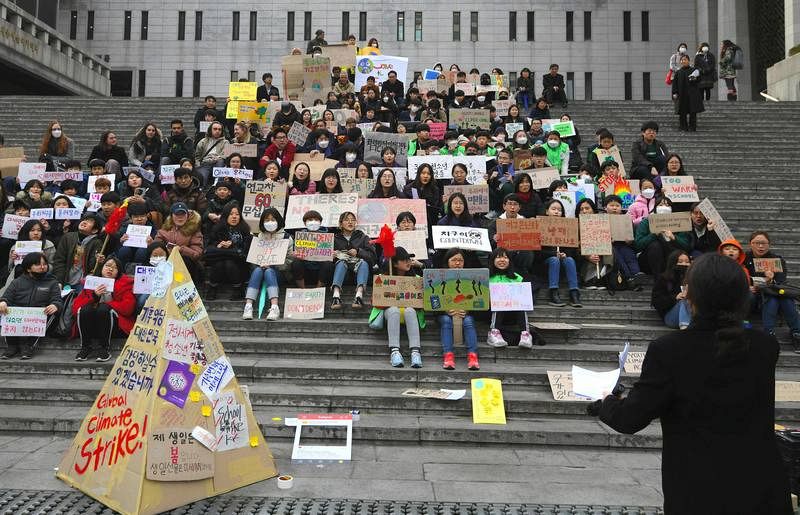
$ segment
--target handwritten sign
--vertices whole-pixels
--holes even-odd
[[[207,449],[196,439],[192,435],[192,428],[177,428],[155,429],[151,431],[147,446],[146,475],[147,479],[155,481],[192,481],[214,477],[214,454]]]
[[[494,100],[493,104],[497,111],[497,115],[503,117],[508,116],[508,110],[511,105],[515,105],[515,101],[507,99],[508,100]],[[506,123],[506,128],[510,135],[514,135],[508,128]]]
[[[231,391],[225,391],[212,401],[212,407],[216,437],[216,451],[221,452],[246,447],[249,443],[249,432],[247,414],[242,405],[236,398],[235,393]]]
[[[304,227],[302,217],[308,210],[315,210],[323,217],[322,226],[327,227],[337,227],[340,214],[344,212],[358,212],[359,199],[357,193],[294,195],[289,196],[284,225],[288,229],[298,229]]]
[[[376,179],[349,177],[340,177],[340,183],[344,193],[357,193],[360,199],[364,199],[374,190],[376,183]]]
[[[204,307],[197,290],[193,283],[189,282],[173,289],[173,295],[175,303],[184,319],[190,322],[195,322],[207,317],[207,313]]]
[[[7,313],[0,316],[0,336],[23,337],[44,337],[46,332],[47,320],[43,307],[8,307]]]
[[[221,356],[210,363],[203,371],[197,381],[197,385],[208,398],[212,399],[222,391],[229,382],[233,379],[234,375],[233,369],[231,364],[225,356]]]
[[[296,153],[290,167],[289,178],[293,177],[294,173],[294,168],[300,163],[306,163],[310,170],[310,179],[314,181],[320,181],[322,175],[326,169],[335,167],[338,163],[338,161],[334,159],[325,158],[320,154],[313,156],[309,153]]]
[[[416,228],[422,230],[427,230],[428,222],[425,201],[421,199],[359,199],[357,212],[358,228],[370,237],[377,237],[382,227],[387,224],[391,229],[396,229],[396,218],[401,212],[410,211],[417,219]]]
[[[583,214],[579,216],[580,232],[580,246],[582,255],[612,255],[612,236],[610,220],[608,214]]]
[[[490,283],[490,289],[491,311],[533,311],[533,305],[531,282],[521,282],[519,283]]]
[[[443,122],[429,122],[428,125],[430,129],[430,138],[433,140],[439,141],[443,140],[447,129],[447,123]]]
[[[24,217],[11,214],[5,214],[2,229],[2,237],[16,240],[20,229],[29,219],[28,217]]]
[[[800,382],[792,381],[779,381],[775,380],[775,401],[780,402],[796,402],[800,401]]]
[[[226,167],[216,167],[212,169],[212,174],[214,178],[228,177],[243,180],[253,180],[253,170],[243,169],[238,169]]]
[[[698,209],[702,212],[706,219],[714,222],[715,226],[715,231],[721,241],[735,238],[729,227],[708,197],[703,200],[698,206]]]
[[[418,168],[423,164],[427,164],[431,166],[433,170],[434,179],[447,179],[452,177],[451,172],[453,161],[452,156],[446,155],[429,155],[425,156],[408,156],[408,179],[413,180],[416,176]]]
[[[56,220],[77,220],[81,218],[81,209],[77,208],[55,208],[55,212],[54,215]]]
[[[175,179],[174,175],[175,171],[181,166],[179,165],[161,165],[159,173],[159,182],[163,185],[171,184],[175,184]]]
[[[531,149],[527,148],[522,148],[520,149],[515,149],[513,152],[513,161],[514,169],[520,171],[531,169],[533,165],[532,153]],[[535,189],[541,189],[540,187]],[[547,186],[549,187],[549,182]]]
[[[699,202],[698,190],[696,185],[692,176],[672,176],[666,175],[661,177],[662,187],[663,193],[673,202],[681,203],[694,202]]]
[[[295,251],[297,259],[315,262],[329,262],[333,260],[334,244],[334,233],[326,233],[316,232],[300,231],[295,234]]]
[[[324,317],[325,292],[325,287],[320,288],[301,289],[295,288],[287,288],[286,293],[284,307],[284,319],[320,319]]]
[[[496,224],[497,246],[514,251],[523,250],[541,250],[541,232],[539,226],[539,219],[535,218],[527,219],[522,218],[504,219],[498,218],[495,222]]]
[[[20,162],[18,168],[18,176],[21,188],[29,181],[34,180],[43,181],[43,176],[46,170],[46,163],[30,162]]]
[[[175,361],[168,361],[167,367],[162,377],[162,379],[157,391],[158,396],[180,408],[183,408],[185,404],[195,378],[195,375],[187,364]]]
[[[423,289],[424,310],[430,311],[466,310],[485,311],[490,309],[489,286],[489,274],[488,269],[424,269],[423,274],[424,291]]]
[[[612,241],[621,241],[625,242],[634,240],[633,227],[631,218],[627,215],[623,214],[609,214],[608,216],[611,227]]]
[[[423,308],[423,279],[420,277],[406,276],[376,275],[373,280],[372,301],[373,306],[384,307],[395,306],[400,307]]]
[[[680,232],[684,232],[692,230],[692,224],[689,212],[679,212],[677,213],[669,213],[661,214],[653,213],[648,216],[649,224],[649,229],[652,234],[658,234],[665,231]]]
[[[260,124],[264,126],[271,124],[270,112],[269,108],[270,102],[242,101],[232,102],[228,105],[234,104],[234,117],[239,121],[244,121],[250,123]]]
[[[123,246],[139,248],[147,248],[148,244],[147,239],[151,233],[151,227],[146,225],[140,225],[128,224],[126,231],[127,239],[123,242]]]
[[[459,129],[478,128],[488,129],[490,127],[489,110],[485,109],[450,109],[450,123],[456,125]]]
[[[589,401],[590,399],[586,397],[576,395],[573,390],[573,381],[571,371],[548,371],[547,372],[550,385],[554,400],[559,401]]]
[[[238,143],[226,142],[223,151],[223,156],[226,157],[230,156],[232,154],[237,153],[244,157],[258,157],[257,149],[257,145],[255,144]]]
[[[162,358],[173,361],[188,364],[198,364],[203,366],[207,366],[207,359],[203,351],[203,345],[199,341],[194,331],[191,323],[180,320],[172,319],[166,319],[166,330]]]
[[[42,241],[17,241],[14,246],[14,252],[16,255],[16,259],[14,259],[14,264],[21,264],[25,256],[31,253],[36,252],[41,252],[42,246]]]
[[[630,374],[641,375],[642,366],[646,353],[645,351],[637,351],[633,352],[629,351],[626,356],[623,366],[625,372]]]
[[[780,273],[784,272],[782,265],[782,262],[780,258],[753,258],[754,271],[757,273],[771,272],[775,273],[776,272]]]
[[[567,121],[559,121],[551,125],[550,130],[553,131],[557,131],[560,135],[561,138],[571,137],[576,135],[573,121],[569,120]]]
[[[327,94],[331,89],[331,61],[329,57],[319,57],[305,56],[302,61],[303,71],[303,91],[302,100],[303,104],[308,106],[313,105],[316,100],[320,100],[325,101]]]
[[[551,247],[560,247],[579,248],[579,223],[577,219],[551,216],[537,217],[541,234],[541,245]]]
[[[115,174],[106,174],[102,175],[90,175],[87,180],[87,193],[96,193],[96,189],[95,185],[96,181],[100,178],[104,178],[108,180],[111,184],[110,191],[114,191],[115,187]]]
[[[259,266],[279,266],[285,263],[291,239],[269,239],[258,237],[252,238],[246,261]]]
[[[501,381],[497,379],[479,378],[471,380],[473,423],[478,424],[506,424],[506,420]]]
[[[452,166],[456,164],[461,164],[465,166],[467,170],[466,181],[472,184],[483,184],[487,181],[485,180],[486,172],[486,156],[464,156],[449,156],[452,160],[451,171],[450,176],[452,176]]]
[[[150,294],[152,291],[154,277],[156,268],[149,266],[141,266],[137,265],[135,268],[133,294]]]
[[[174,268],[171,262],[165,261],[158,264],[155,268],[156,268],[153,279],[151,295],[157,298],[163,298],[166,294],[167,289],[171,284],[173,280],[173,272]]]
[[[229,82],[228,93],[228,97],[232,100],[243,100],[247,101],[252,100],[257,100],[256,95],[258,84],[255,82],[234,81],[236,82]]]
[[[404,248],[408,253],[413,255],[415,259],[422,261],[428,259],[427,238],[427,230],[416,229],[412,231],[397,231],[394,236],[395,246]]]
[[[382,152],[384,148],[389,147],[395,150],[396,154],[395,160],[397,164],[403,167],[407,165],[407,156],[409,143],[409,139],[408,135],[382,132],[369,132],[364,135],[364,160],[371,163],[382,163]]]
[[[30,219],[41,220],[48,220],[53,218],[54,214],[54,208],[41,208],[37,209],[30,209]]]
[[[444,187],[444,196],[449,199],[456,192],[462,193],[467,198],[467,204],[471,213],[485,213],[489,211],[489,192],[488,185],[485,184],[481,185],[449,185]]]
[[[464,92],[465,96],[474,96],[476,91],[474,84],[469,82],[463,82],[461,83],[455,83],[454,87],[454,91],[460,90]]]
[[[553,191],[552,198],[559,201],[562,205],[564,210],[564,216],[567,218],[575,218],[576,214],[577,196],[575,191]]]
[[[289,140],[293,142],[298,146],[304,146],[308,137],[312,130],[301,123],[294,121],[287,135]]]
[[[101,276],[88,275],[85,279],[83,288],[87,290],[96,290],[101,286],[105,286],[106,291],[110,293],[114,291],[115,279],[111,278],[99,277]]]
[[[441,226],[437,225],[432,227],[432,237],[435,249],[460,248],[458,249],[490,252],[492,251],[487,229],[470,227],[448,226]]]
[[[531,177],[532,185],[532,189],[536,190],[549,188],[552,182],[560,179],[560,174],[557,168],[551,167],[544,167],[546,168],[519,170],[517,173],[526,173]]]
[[[244,186],[245,194],[242,209],[242,218],[247,222],[250,227],[252,232],[257,232],[261,230],[258,226],[260,218],[264,210],[271,207],[275,208],[282,216],[285,210],[287,191],[287,184],[284,182],[276,182],[269,180],[263,181],[247,181]]]

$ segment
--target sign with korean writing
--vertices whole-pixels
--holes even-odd
[[[302,101],[304,105],[313,105],[316,100],[320,100],[325,101],[328,93],[331,89],[331,61],[329,57],[317,57],[307,56],[303,58],[303,92]]]
[[[400,231],[395,232],[394,237],[395,248],[403,247],[408,253],[413,255],[415,259],[420,261],[428,259],[427,238],[427,231],[417,228],[416,230]]]
[[[408,179],[413,180],[416,176],[419,166],[423,164],[429,164],[433,169],[434,179],[447,179],[452,177],[451,173],[451,169],[453,162],[452,156],[446,155],[430,155],[426,156],[408,156]]]
[[[242,101],[228,103],[229,109],[234,110],[234,116],[228,116],[228,118],[236,118],[237,121],[241,121],[258,124],[263,126],[271,124],[269,102]],[[254,148],[256,144],[247,144],[254,146],[242,149],[243,144],[232,144],[227,141],[223,152],[226,157],[234,152],[253,154],[249,155],[241,154],[245,157],[256,157]],[[239,145],[239,150],[236,149],[236,145]]]
[[[428,225],[426,205],[424,200],[420,199],[359,199],[357,212],[358,228],[371,237],[377,237],[385,224],[393,229],[397,228],[395,223],[398,214],[407,211],[412,213],[416,219],[416,229],[427,230]]]
[[[310,179],[313,181],[319,181],[324,171],[329,168],[334,168],[338,163],[338,161],[334,159],[324,158],[322,153],[312,157],[310,153],[296,153],[290,167],[289,178],[293,177],[295,167],[300,163],[306,163],[310,170]]]
[[[295,234],[294,246],[296,258],[307,261],[322,262],[328,262],[333,260],[334,246],[334,233],[300,231]]]
[[[147,238],[150,236],[151,231],[151,227],[146,225],[135,225],[131,223],[127,226],[126,233],[127,239],[123,242],[123,246],[139,248],[147,248],[148,244]]]
[[[54,208],[41,208],[37,209],[30,209],[30,219],[41,220],[48,220],[53,218],[54,214]]]
[[[449,185],[444,187],[444,195],[448,200],[453,193],[459,192],[465,196],[470,213],[487,213],[489,210],[489,189],[487,184],[480,185]]]
[[[663,213],[665,214],[651,213],[648,217],[649,227],[651,234],[658,234],[665,231],[680,232],[686,232],[692,230],[691,216],[689,212],[680,212],[676,213]]]
[[[554,191],[552,197],[554,200],[558,200],[561,204],[564,210],[564,216],[568,218],[576,218],[576,206],[577,202],[576,198],[577,196],[575,191]]]
[[[308,137],[312,130],[301,123],[294,121],[287,135],[289,140],[293,142],[298,146],[304,146]]]
[[[137,265],[135,268],[133,294],[150,294],[152,290],[153,281],[155,274],[155,267]]]
[[[304,289],[294,288],[287,288],[285,297],[284,308],[284,319],[320,319],[324,317],[325,292],[325,287],[320,288],[308,288]]]
[[[713,204],[708,198],[705,198],[697,207],[702,212],[706,219],[714,222],[716,235],[718,235],[721,241],[735,238],[732,232]]]
[[[360,199],[364,199],[374,190],[376,183],[376,179],[348,177],[340,177],[340,183],[344,193],[357,193]]]
[[[7,213],[5,214],[2,229],[2,237],[17,240],[20,228],[31,218],[14,215]]]
[[[461,83],[455,83],[454,88],[454,92],[460,90],[464,92],[465,96],[474,96],[476,91],[474,83],[466,82]]]
[[[209,363],[200,376],[197,381],[198,386],[209,399],[215,398],[234,377],[232,365],[226,357],[222,356]]]
[[[430,129],[430,138],[433,140],[439,141],[443,140],[447,129],[447,123],[443,122],[427,122]]]
[[[214,167],[212,173],[213,177],[217,178],[224,177],[228,177],[236,179],[245,180],[251,180],[253,177],[253,170],[243,169],[238,169],[226,167]]]
[[[583,214],[579,216],[580,232],[580,246],[582,255],[612,255],[612,235],[609,215],[605,214]]]
[[[579,224],[578,219],[550,216],[537,217],[541,234],[541,246],[579,248]]]
[[[32,162],[20,162],[18,168],[18,175],[20,186],[24,187],[27,182],[33,180],[37,180],[42,181],[46,168],[46,163]]]
[[[6,314],[0,316],[0,336],[23,337],[44,337],[46,332],[47,322],[47,316],[44,312],[44,307],[15,307],[9,306]]]
[[[615,145],[608,149],[604,149],[600,147],[596,148],[593,152],[597,155],[596,156],[601,167],[606,160],[613,160],[619,165],[619,173],[622,177],[626,177],[626,173],[620,152],[617,146]]]
[[[282,215],[284,214],[286,202],[287,186],[286,182],[276,182],[269,180],[263,181],[248,181],[244,186],[245,193],[244,204],[242,207],[242,218],[247,222],[250,227],[252,232],[260,232],[258,224],[263,211],[268,208],[273,207]]]
[[[490,283],[491,311],[533,311],[533,303],[531,282],[508,283],[505,282],[501,283]]]
[[[151,431],[147,448],[146,475],[147,479],[154,481],[193,481],[214,477],[214,454],[193,437],[191,427],[155,429]]]
[[[235,82],[229,82],[228,97],[232,100],[242,100],[246,101],[251,100],[256,100],[256,94],[258,86],[257,82],[244,82],[237,81]]]
[[[174,175],[176,170],[181,166],[179,165],[161,165],[159,172],[159,180],[160,184],[164,185],[171,184],[175,184],[175,179]]]
[[[515,105],[515,101],[507,99],[508,100],[494,100],[493,104],[497,111],[497,115],[503,117],[508,115],[508,110],[511,105]],[[509,136],[513,135],[513,133],[509,131]],[[506,127],[506,128],[508,132],[508,127]]]
[[[560,135],[561,138],[575,136],[576,134],[574,126],[573,121],[569,120],[567,121],[560,121],[551,125],[551,131],[557,131]]]
[[[403,167],[407,165],[407,157],[409,141],[408,135],[383,132],[376,132],[372,131],[364,134],[364,160],[371,163],[382,163],[382,151],[387,147],[395,150],[395,160],[398,165]]]
[[[784,272],[782,265],[782,262],[780,258],[753,258],[754,271],[757,273],[771,272],[775,273],[776,272],[780,273]]]
[[[557,168],[550,167],[544,167],[546,168],[519,170],[515,173],[526,173],[531,177],[532,185],[532,189],[537,190],[544,189],[548,189],[553,181],[560,180],[560,174]]]
[[[251,243],[246,260],[258,266],[277,266],[285,263],[291,239],[269,239],[258,237],[253,237]]]
[[[608,214],[611,227],[612,241],[621,241],[626,242],[635,240],[634,239],[632,219],[626,214]]]
[[[322,217],[322,227],[338,227],[340,214],[344,212],[358,213],[359,199],[357,192],[336,194],[290,195],[285,217],[285,228],[290,229],[304,228],[302,217],[308,210],[316,210]]]
[[[464,156],[451,156],[452,161],[450,177],[452,174],[452,167],[456,164],[463,164],[467,170],[467,174],[466,181],[471,184],[483,184],[487,181],[485,180],[486,172],[486,156]]]
[[[441,226],[437,225],[432,227],[432,236],[435,249],[440,249],[457,248],[465,250],[469,250],[491,252],[491,246],[488,235],[487,229],[471,227],[447,226]]]
[[[25,256],[31,253],[36,252],[41,252],[42,246],[42,241],[17,241],[14,246],[14,253],[16,254],[16,258],[14,260],[14,264],[21,264]]]
[[[175,303],[184,319],[190,322],[195,322],[207,317],[207,313],[197,290],[193,283],[189,282],[173,289],[173,295]]]
[[[226,143],[223,150],[223,156],[226,157],[230,156],[232,154],[237,153],[244,157],[258,157],[257,146],[256,144],[237,143],[227,142]]]
[[[485,311],[490,309],[489,286],[489,269],[424,269],[423,274],[424,310],[429,311],[445,311],[454,310],[477,311]]]
[[[478,128],[488,129],[490,127],[489,110],[487,109],[450,109],[450,120],[451,124],[455,124],[459,129]]]
[[[384,307],[394,306],[401,307],[423,308],[423,281],[422,277],[407,276],[377,275],[373,278],[372,303],[373,306]]]
[[[661,177],[663,193],[673,202],[678,203],[684,203],[699,202],[698,190],[696,185],[692,176],[675,176],[665,175]]]
[[[203,366],[207,365],[207,359],[203,351],[203,345],[199,341],[190,322],[175,319],[167,318],[166,323],[164,346],[162,358],[173,361],[188,364],[199,364]]]
[[[496,226],[497,246],[513,251],[522,250],[541,250],[541,232],[539,226],[539,218],[526,219],[522,218],[504,219],[499,218],[495,220]]]
[[[85,277],[83,288],[86,290],[97,290],[100,286],[104,286],[109,293],[114,291],[115,279],[102,277],[100,276],[89,275]]]
[[[81,209],[77,208],[55,208],[54,218],[57,220],[77,220],[81,218]]]

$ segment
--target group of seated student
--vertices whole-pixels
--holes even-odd
[[[156,266],[177,248],[196,284],[207,284],[203,300],[214,300],[222,290],[231,290],[230,300],[244,299],[243,319],[253,319],[254,305],[263,290],[269,300],[268,321],[280,319],[280,287],[330,287],[330,310],[342,310],[345,281],[352,275],[356,292],[346,301],[352,310],[364,307],[372,274],[391,269],[397,275],[421,275],[423,268],[490,268],[492,282],[530,281],[535,289],[545,285],[550,306],[582,308],[581,288],[603,289],[606,275],[617,269],[630,289],[641,290],[645,273],[655,277],[651,303],[669,327],[684,328],[691,322],[683,286],[686,268],[697,255],[727,248],[697,205],[673,204],[661,190],[661,177],[687,173],[682,159],[658,139],[658,123],[644,122],[626,167],[641,193],[633,197],[602,190],[601,185],[621,179],[622,164],[608,158],[608,151],[619,151],[609,128],[598,128],[583,160],[578,133],[567,138],[542,128],[553,100],[562,100],[552,90],[549,99],[531,97],[527,83],[505,117],[499,116],[490,102],[511,97],[505,89],[469,97],[458,90],[421,94],[413,85],[396,100],[390,109],[379,100],[381,91],[373,79],[361,90],[332,96],[321,123],[312,123],[312,114],[284,99],[269,128],[227,120],[209,97],[194,120],[210,122],[194,141],[185,131],[182,120],[172,120],[167,138],[152,121],[143,125],[126,152],[113,131],[105,131],[86,162],[87,172],[73,156],[74,145],[60,121],[49,123],[39,156],[49,169],[80,173],[80,178],[46,183],[6,178],[0,184],[0,210],[27,218],[33,208],[81,207],[81,219],[32,219],[20,229],[18,240],[42,241],[41,251],[18,259],[12,238],[0,238],[0,311],[19,305],[42,307],[51,319],[66,307],[60,298],[44,291],[73,289],[74,334],[82,339],[77,359],[109,360],[110,338],[127,334],[147,295],[135,296],[127,281],[135,265]],[[264,209],[255,231],[242,219],[246,179],[214,176],[214,168],[252,169],[254,179],[286,183],[287,196],[342,193],[341,168],[354,169],[356,177],[375,179],[374,189],[365,196],[372,199],[424,199],[430,250],[432,225],[489,228],[492,254],[455,249],[431,251],[429,259],[419,260],[402,248],[389,261],[358,227],[357,212],[344,212],[326,228],[321,213],[311,209],[302,216],[305,231],[334,232],[333,262],[304,261],[292,244],[295,231],[285,228],[285,204]],[[581,256],[577,249],[545,246],[541,250],[511,251],[497,245],[496,219],[579,216],[599,212],[628,215],[634,232],[631,241],[614,241],[612,256]],[[455,162],[445,178],[436,176],[431,163],[421,163],[404,178],[396,174],[398,151],[389,144],[375,161],[364,160],[364,132],[356,124],[374,121],[374,131],[409,133],[408,156],[486,156],[486,174],[476,182],[489,184],[489,213],[475,214],[463,193],[444,194],[445,185],[468,185],[468,166]],[[752,235],[750,252],[737,255],[750,272],[754,309],[760,310],[765,329],[773,332],[780,314],[791,328],[795,348],[800,350],[800,321],[793,300],[774,293],[786,280],[786,262],[781,273],[755,273],[752,258],[773,257],[767,232]],[[374,307],[370,316],[370,325],[387,328],[392,367],[405,365],[399,342],[400,325],[407,326],[411,367],[422,367],[418,330],[426,325],[422,310]],[[529,348],[544,341],[529,325],[525,313],[493,313],[486,342],[493,347],[512,345]],[[453,325],[457,318],[462,325],[470,369],[479,369],[475,313],[452,311],[438,315],[445,369],[454,369]],[[246,261],[250,244],[261,239],[290,239],[285,265],[256,267]],[[693,228],[688,232],[650,234],[649,214],[690,211]],[[488,110],[488,127],[461,129],[449,120],[462,106]],[[36,339],[9,339],[3,358],[33,356]],[[301,151],[337,161],[314,181],[310,164],[294,158]],[[579,201],[571,214],[554,194],[578,186],[595,194]],[[546,188],[536,189],[528,170],[555,167],[561,177]],[[86,277],[92,273],[121,282],[113,291],[82,289]],[[148,226],[147,248],[126,246],[128,225]],[[127,201],[127,220],[106,240],[104,226],[116,209]],[[225,153],[227,142],[257,145],[257,158]],[[359,115],[329,129],[335,108],[354,109]],[[289,141],[289,131],[295,121],[311,129],[306,142]],[[396,218],[397,230],[414,230],[418,220],[406,211]],[[525,171],[514,169],[515,150],[531,152]],[[448,123],[441,140],[433,139],[431,123]],[[175,165],[174,182],[161,179],[161,166]],[[522,124],[521,130],[505,131],[509,123]],[[567,298],[562,300],[560,286],[566,282]]]

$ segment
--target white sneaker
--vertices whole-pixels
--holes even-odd
[[[278,306],[279,305],[271,305],[271,306],[268,313],[267,320],[270,321],[274,321],[279,319],[280,317],[280,310]]]
[[[246,304],[243,311],[242,318],[245,320],[252,320],[253,318],[253,308],[252,304]]]
[[[491,329],[488,334],[487,343],[489,346],[496,347],[505,347],[509,344],[503,339],[502,335],[498,329]]]
[[[519,347],[527,348],[529,349],[533,347],[533,341],[531,333],[528,331],[522,331],[520,335]]]

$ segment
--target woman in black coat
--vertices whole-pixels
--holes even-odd
[[[703,98],[699,87],[700,71],[692,67],[688,56],[682,55],[680,59],[681,68],[674,75],[672,85],[672,96],[676,103],[677,114],[679,115],[680,126],[680,130],[696,131],[697,117],[697,113],[704,112]]]
[[[118,180],[122,178],[121,171],[123,167],[128,167],[129,164],[127,152],[121,146],[117,145],[117,135],[112,131],[104,131],[101,135],[100,142],[92,150],[87,162],[88,163],[95,159],[102,159],[105,163],[105,167],[106,173],[115,174]]]
[[[244,297],[243,284],[249,274],[249,269],[246,260],[252,238],[248,224],[242,218],[238,203],[234,201],[226,204],[217,223],[213,227],[209,236],[204,256],[206,264],[211,266],[210,288],[206,296],[207,301],[216,299],[218,286],[222,283],[232,285],[232,291],[230,300],[238,300]]]
[[[589,414],[599,414],[601,420],[617,431],[630,435],[645,428],[656,418],[660,419],[663,434],[662,481],[665,514],[791,514],[789,483],[778,449],[774,433],[775,409],[775,368],[779,352],[778,340],[761,331],[742,328],[749,306],[749,291],[744,271],[736,262],[724,256],[708,253],[697,259],[688,273],[688,298],[695,314],[688,329],[663,336],[651,343],[645,357],[640,379],[624,399],[612,394],[588,407]]]
[[[700,71],[699,88],[704,95],[706,101],[711,100],[711,93],[717,81],[717,65],[715,56],[710,50],[708,42],[704,42],[699,45],[697,53],[694,59],[694,67]]]

